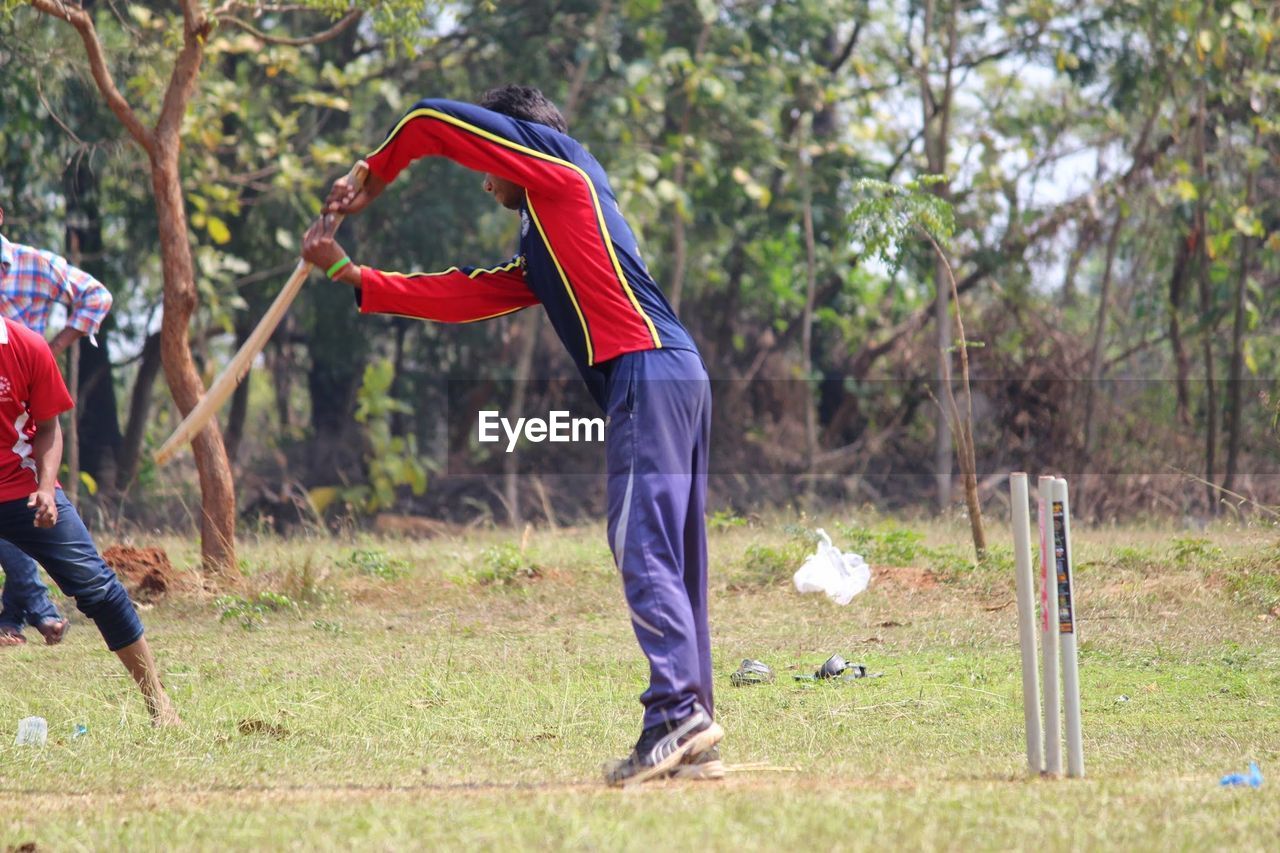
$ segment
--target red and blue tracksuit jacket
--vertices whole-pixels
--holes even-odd
[[[447,322],[469,322],[500,316],[539,303],[602,407],[607,364],[622,354],[657,349],[698,350],[642,261],[635,237],[618,208],[616,198],[601,165],[576,140],[547,126],[512,118],[471,104],[441,99],[424,99],[411,109],[367,159],[371,172],[389,183],[414,160],[427,156],[442,156],[468,168],[507,179],[525,188],[519,254],[509,262],[486,268],[457,266],[441,272],[400,274],[363,267],[360,306],[363,313],[389,313]]]

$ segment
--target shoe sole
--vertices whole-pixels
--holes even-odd
[[[720,760],[714,760],[696,764],[681,764],[672,773],[672,779],[690,781],[718,781],[723,779],[726,774],[724,763]]]
[[[724,731],[720,725],[713,721],[707,728],[692,737],[683,745],[662,761],[622,782],[622,787],[627,788],[641,784],[654,778],[666,775],[680,764],[685,755],[701,753],[717,745],[724,736]]]

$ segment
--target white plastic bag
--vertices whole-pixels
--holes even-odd
[[[831,539],[822,528],[817,530],[821,540],[815,552],[806,559],[793,578],[797,590],[801,593],[822,592],[839,605],[846,605],[858,594],[865,590],[869,584],[871,576],[870,567],[860,555],[842,552],[832,544]]]

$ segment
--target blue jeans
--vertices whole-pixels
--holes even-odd
[[[59,488],[54,495],[59,518],[53,528],[34,527],[35,509],[28,507],[26,498],[0,503],[0,536],[42,565],[63,593],[76,601],[77,608],[95,623],[111,651],[117,651],[130,645],[142,637],[143,628],[127,593],[113,572],[102,559],[90,535],[75,509]]]
[[[3,589],[0,593],[0,628],[16,632],[21,630],[24,624],[35,626],[47,619],[60,620],[61,615],[48,596],[48,590],[39,577],[39,567],[26,553],[0,538],[0,568],[4,575]]]

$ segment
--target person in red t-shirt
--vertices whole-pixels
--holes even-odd
[[[55,305],[63,305],[67,312],[67,323],[49,342],[56,357],[79,339],[87,336],[95,346],[94,337],[112,304],[112,298],[105,286],[55,253],[8,241],[0,232],[0,313],[43,335]],[[48,589],[40,579],[39,566],[21,551],[0,539],[0,571],[4,576],[0,598],[0,647],[23,645],[26,641],[22,632],[25,623],[35,627],[50,646],[60,642],[69,624],[49,598]],[[0,229],[5,225],[5,210],[0,206]]]
[[[0,538],[8,541],[45,567],[64,594],[74,599],[79,610],[95,622],[109,649],[115,653],[138,684],[155,725],[178,724],[178,714],[167,695],[135,609],[125,589],[101,557],[86,527],[56,482],[62,454],[62,435],[57,416],[74,407],[49,346],[42,336],[6,318],[0,321]]]

